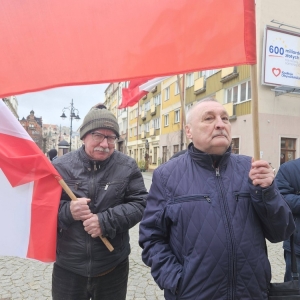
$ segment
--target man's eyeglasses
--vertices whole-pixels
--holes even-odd
[[[110,136],[104,135],[98,132],[92,132],[91,134],[94,141],[98,143],[102,142],[105,138],[107,139],[107,143],[110,144],[114,144],[117,139],[117,136]]]

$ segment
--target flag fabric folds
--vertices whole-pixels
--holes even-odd
[[[61,192],[61,188],[57,180],[61,178],[48,159],[42,152],[0,98],[0,139],[1,143],[0,152],[0,184],[1,196],[0,201],[2,214],[0,220],[0,255],[13,256],[36,259],[45,262],[55,262],[56,244],[57,220],[58,208]]]
[[[115,1],[99,0],[84,1],[78,0],[44,0],[42,6],[40,0],[21,1],[17,0],[2,0],[0,8],[0,55],[1,59],[0,88],[0,98],[61,86],[116,82],[148,77],[152,78],[237,65],[256,63],[255,14],[254,0],[217,0],[192,1],[188,0],[154,0],[150,1],[120,0]]]
[[[142,79],[137,79],[130,81],[129,87],[127,88],[123,88],[122,91],[122,103],[118,106],[119,109],[128,107],[129,106],[134,106],[141,98],[149,93],[155,86],[159,84],[164,80],[170,77],[168,76],[166,77],[162,77],[150,79],[140,78]]]

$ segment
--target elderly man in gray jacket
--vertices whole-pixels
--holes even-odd
[[[53,268],[52,295],[54,300],[78,299],[125,300],[126,296],[129,267],[128,256],[130,252],[129,235],[129,229],[140,221],[144,210],[147,193],[142,176],[135,160],[115,150],[115,144],[119,136],[119,128],[116,117],[103,106],[99,108],[93,108],[86,116],[80,129],[80,136],[85,144],[78,150],[64,155],[53,161],[54,166],[77,197],[77,201],[70,201],[69,197],[63,192],[61,198],[58,217],[57,258]],[[101,236],[106,237],[114,249],[111,253],[101,240]]]

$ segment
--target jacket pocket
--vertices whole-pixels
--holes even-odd
[[[173,200],[173,204],[186,202],[199,201],[205,201],[209,203],[211,203],[211,199],[209,195],[210,194],[196,194],[194,195],[186,195],[175,197]]]
[[[126,180],[113,180],[111,181],[100,181],[98,184],[97,193],[95,199],[95,204],[96,206],[101,205],[101,210],[104,210],[110,207],[113,207],[120,204],[124,202],[123,200],[125,193]]]
[[[251,199],[251,196],[249,192],[234,192],[234,197],[236,201],[240,201],[247,200]]]
[[[65,182],[69,188],[70,188],[77,198],[88,197],[88,189],[87,182],[85,182],[78,180],[65,180]],[[62,190],[62,199],[67,199],[71,200],[70,198],[64,190]]]

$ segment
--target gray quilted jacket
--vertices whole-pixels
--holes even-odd
[[[267,189],[253,186],[248,177],[251,164],[251,158],[246,156],[230,154],[230,148],[223,156],[216,170],[213,166],[212,157],[204,153],[195,153],[191,144],[188,152],[159,167],[154,173],[152,185],[147,200],[147,205],[140,226],[140,245],[143,249],[142,256],[143,261],[150,267],[155,281],[164,292],[166,299],[206,300],[261,299],[267,299],[267,293],[271,275],[270,265],[265,250],[265,237],[272,242],[279,242],[289,237],[294,229],[294,224],[291,211],[277,189],[275,182]]]
[[[84,197],[92,199],[89,205],[92,212],[98,215],[103,234],[114,247],[114,251],[110,252],[99,238],[92,238],[84,229],[82,221],[74,221],[70,211],[70,200],[66,193],[62,193],[59,210],[58,223],[57,255],[56,263],[60,266],[77,274],[89,277],[96,276],[114,267],[127,258],[130,252],[129,237],[129,229],[135,225],[141,220],[145,205],[145,200],[147,193],[141,173],[133,159],[117,151],[112,154],[107,160],[100,162],[90,160],[83,147],[78,150],[64,155],[52,162],[54,166],[77,197]]]

